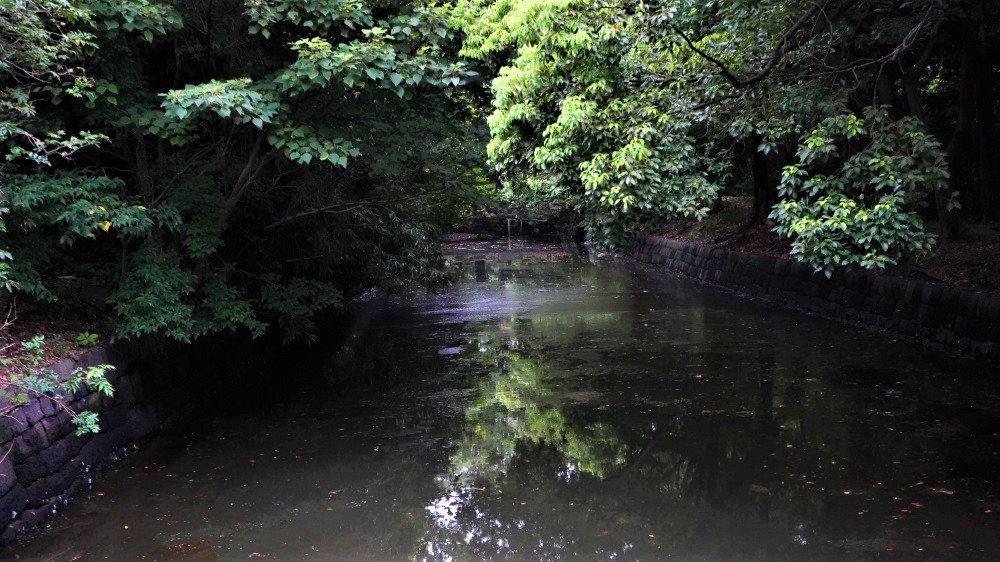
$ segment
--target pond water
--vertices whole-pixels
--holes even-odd
[[[625,264],[593,264],[546,245],[517,249],[470,243],[449,248],[461,281],[438,295],[416,292],[387,299],[345,347],[325,349],[324,373],[339,384],[295,384],[310,379],[290,368],[274,370],[274,379],[298,390],[214,416],[182,435],[162,436],[136,454],[125,467],[76,497],[46,530],[1,554],[4,559],[83,560],[617,560],[994,559],[1000,543],[1000,398],[994,371],[868,332],[768,306]]]

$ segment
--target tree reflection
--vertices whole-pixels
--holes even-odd
[[[612,425],[595,419],[597,393],[573,392],[567,397],[565,375],[553,372],[540,353],[526,343],[517,323],[502,322],[470,343],[463,358],[468,369],[486,371],[464,413],[464,420],[454,441],[447,472],[437,478],[443,492],[425,509],[432,523],[421,556],[432,559],[448,559],[460,552],[479,557],[494,553],[510,552],[512,539],[523,543],[528,536],[538,541],[535,547],[554,552],[572,541],[556,533],[541,537],[527,528],[527,513],[502,515],[503,507],[495,504],[515,467],[519,478],[534,481],[537,488],[550,488],[559,482],[570,483],[582,478],[604,479],[623,469],[635,450]],[[584,323],[578,318],[556,330],[557,319],[543,322],[545,332],[566,338],[596,324],[612,325],[614,318],[597,314]],[[532,331],[543,327],[535,324]]]
[[[704,300],[704,294],[684,285],[672,289],[667,300],[640,285],[628,291],[609,290],[595,279],[601,289],[574,303],[533,302],[530,315],[475,322],[457,368],[471,374],[473,393],[451,431],[448,464],[437,477],[438,494],[426,503],[418,559],[666,558],[735,559],[834,559],[843,554],[869,559],[900,543],[939,552],[951,546],[931,535],[936,526],[962,537],[973,534],[952,524],[961,507],[934,489],[953,491],[956,485],[928,484],[952,479],[953,466],[925,446],[938,430],[920,409],[930,401],[893,370],[886,375],[831,365],[825,349],[809,343],[813,333],[795,323],[772,335],[748,315]],[[880,360],[858,340],[852,340],[859,362]],[[515,288],[508,288],[504,303],[530,299]],[[973,451],[979,440],[957,443]]]
[[[518,456],[518,451],[543,446],[552,448],[572,468],[571,472],[580,472],[603,478],[624,464],[629,451],[613,427],[601,422],[590,422],[566,410],[567,402],[558,381],[547,375],[544,363],[521,350],[511,350],[505,349],[492,352],[495,369],[479,386],[473,401],[465,410],[466,425],[463,435],[458,439],[455,452],[451,458],[455,479],[465,482],[476,480],[494,483],[505,475],[509,466]]]
[[[426,526],[417,559],[545,558],[579,555],[605,557],[661,552],[649,536],[689,546],[695,533],[708,531],[741,544],[754,544],[759,536],[761,552],[773,553],[802,546],[789,538],[806,541],[824,504],[825,492],[785,482],[791,465],[774,462],[783,434],[796,427],[794,409],[776,419],[776,406],[795,384],[775,374],[775,355],[765,348],[750,358],[723,384],[708,384],[727,364],[709,347],[695,354],[685,353],[683,367],[664,357],[659,366],[671,375],[661,378],[653,365],[641,363],[639,372],[655,381],[626,378],[636,356],[628,351],[646,335],[636,331],[632,317],[600,310],[584,313],[543,315],[526,320],[509,319],[478,325],[478,334],[463,347],[459,368],[475,375],[474,392],[453,432],[447,469],[437,477],[440,493],[425,506]],[[616,393],[638,384],[633,402]],[[825,456],[819,447],[801,452],[812,458]],[[600,375],[604,360],[618,372]],[[702,317],[689,314],[684,321],[698,323]],[[604,349],[592,349],[597,340]],[[672,391],[661,386],[669,380]]]

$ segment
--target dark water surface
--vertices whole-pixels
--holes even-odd
[[[324,369],[331,379],[347,376],[353,383],[302,386],[300,391],[211,418],[185,436],[162,437],[138,453],[126,467],[75,498],[47,529],[2,556],[51,560],[476,560],[480,559],[685,560],[997,559],[1000,545],[1000,400],[996,372],[871,333],[751,302],[681,280],[659,277],[627,265],[591,264],[540,246],[527,253],[468,247],[455,250],[464,281],[437,296],[419,292],[391,299],[349,348],[329,349]],[[279,385],[310,378],[288,367],[273,374]]]

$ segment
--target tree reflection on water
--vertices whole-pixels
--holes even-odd
[[[474,285],[475,297],[435,297],[435,308],[420,313],[436,327],[424,337],[460,348],[458,355],[435,356],[445,389],[470,388],[456,415],[437,417],[447,454],[433,464],[436,493],[421,500],[424,510],[413,555],[418,559],[606,559],[617,557],[644,559],[804,559],[875,558],[888,551],[945,553],[994,540],[982,533],[990,523],[971,511],[992,496],[981,486],[978,498],[955,492],[961,457],[935,445],[943,428],[958,432],[962,419],[944,423],[926,413],[956,400],[946,374],[934,388],[925,383],[935,368],[901,356],[890,356],[861,333],[838,345],[854,353],[839,363],[831,362],[827,347],[814,342],[830,328],[818,322],[768,323],[728,301],[679,283],[657,293],[640,276],[622,277],[603,269],[535,265],[531,284]],[[948,446],[975,453],[991,440],[960,431]],[[981,475],[989,474],[997,462],[980,454]],[[428,372],[410,362],[399,362],[407,372]],[[549,295],[548,287],[571,287]]]
[[[704,559],[833,559],[846,555],[868,559],[890,549],[943,552],[977,540],[973,531],[953,529],[962,505],[932,491],[949,480],[950,466],[939,453],[913,444],[934,439],[916,402],[892,400],[875,372],[860,379],[847,370],[830,367],[827,356],[804,348],[791,330],[781,346],[734,339],[756,333],[752,327],[734,325],[728,311],[706,306],[684,294],[686,307],[659,308],[654,319],[647,299],[605,287],[583,307],[566,307],[465,325],[468,340],[452,365],[473,378],[473,391],[457,423],[451,425],[447,465],[436,478],[439,494],[426,502],[423,532],[416,559],[607,559],[615,557],[658,559],[669,556]],[[917,432],[898,433],[904,418]]]
[[[496,556],[525,551],[524,546],[532,543],[531,553],[553,555],[574,541],[571,535],[529,523],[537,506],[524,509],[525,513],[504,513],[504,486],[531,487],[543,494],[556,480],[568,485],[582,478],[605,479],[621,471],[637,450],[614,426],[601,420],[600,411],[605,408],[598,391],[567,391],[564,373],[553,372],[540,352],[523,339],[518,329],[526,327],[511,320],[487,330],[469,344],[461,359],[469,369],[485,372],[464,412],[464,421],[453,441],[448,471],[437,477],[442,493],[425,508],[433,525],[426,538],[424,556],[433,559],[449,559],[463,552],[467,557]],[[550,318],[529,324],[532,330],[561,334],[564,340],[582,329],[618,323],[618,314],[595,314],[585,319]]]

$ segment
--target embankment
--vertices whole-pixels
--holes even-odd
[[[775,256],[758,256],[678,241],[653,235],[636,235],[626,253],[636,260],[753,297],[787,306],[808,313],[880,331],[992,362],[1000,362],[1000,297],[926,282],[863,271],[838,272],[829,278],[805,264]]]
[[[74,411],[90,410],[98,413],[101,432],[78,437],[68,410],[46,396],[33,396],[27,403],[15,407],[0,423],[0,544],[8,544],[36,527],[63,508],[75,493],[93,483],[100,474],[116,464],[164,422],[189,415],[191,410],[190,391],[190,353],[175,350],[151,352],[137,345],[108,345],[92,348],[76,358],[63,359],[48,367],[64,378],[79,367],[109,364],[116,368],[107,374],[114,387],[114,395],[109,397],[83,388],[63,401]]]

